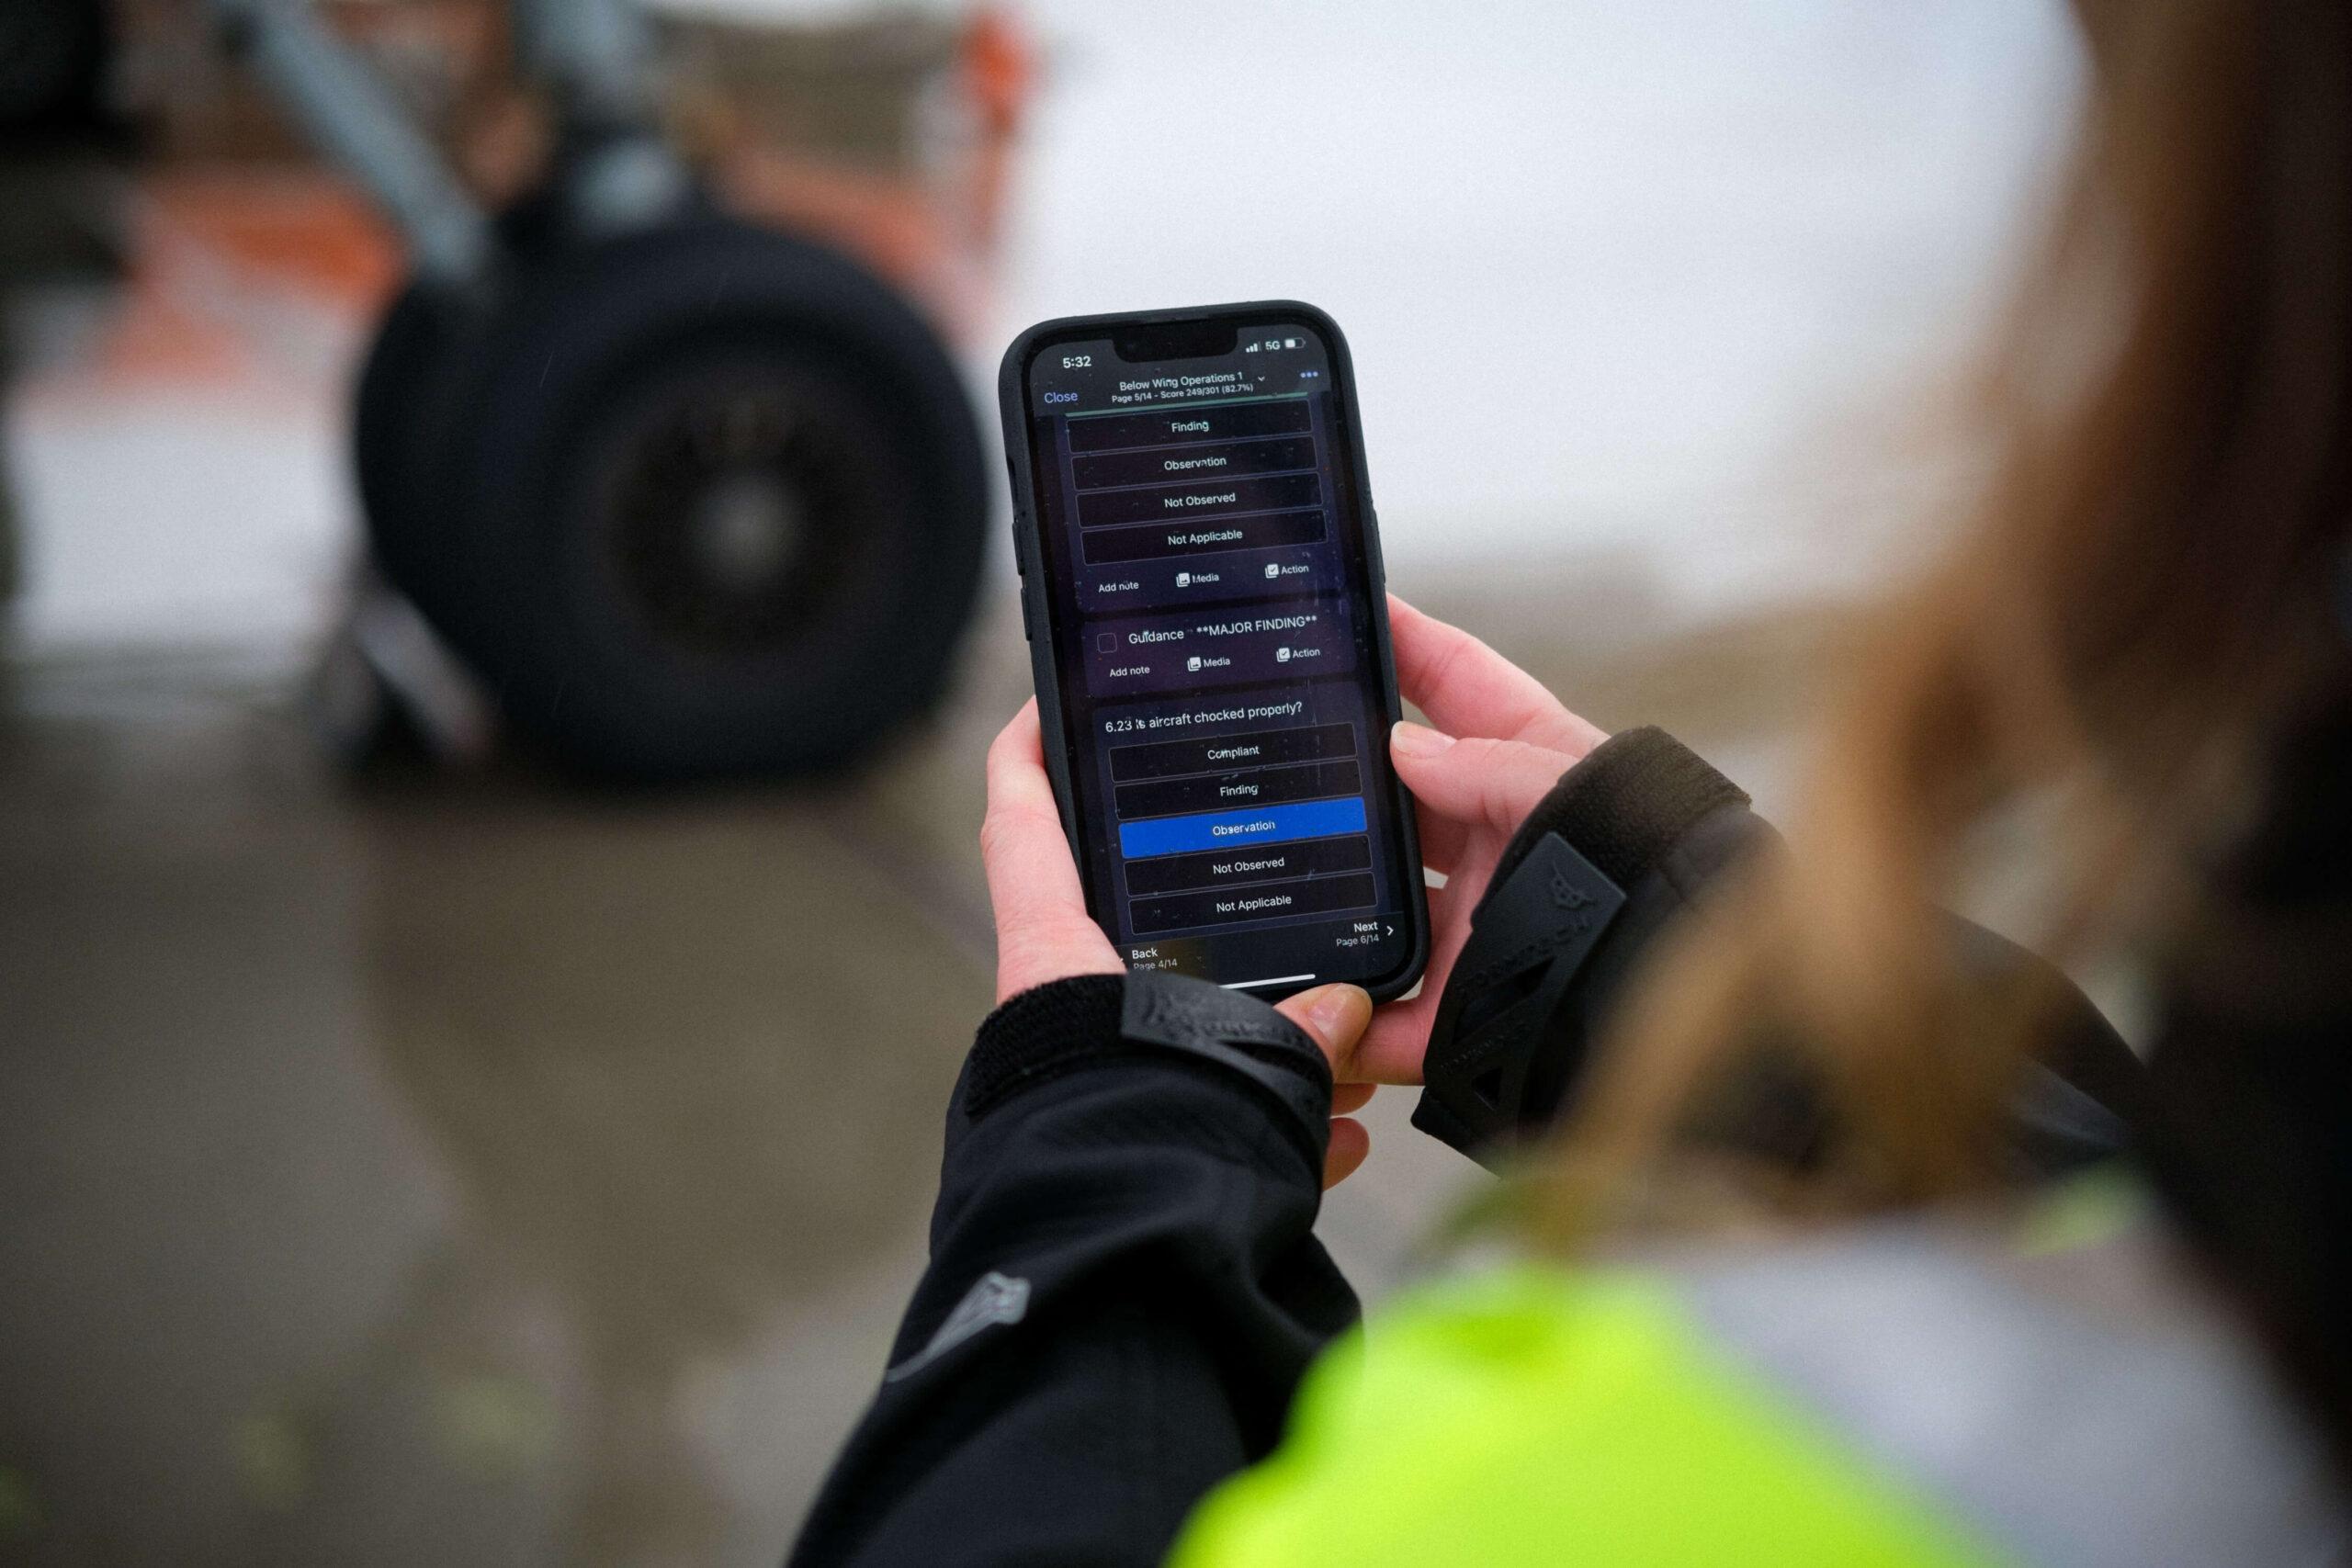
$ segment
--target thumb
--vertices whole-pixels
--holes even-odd
[[[1392,729],[1391,752],[1398,775],[1423,807],[1451,819],[1484,824],[1508,835],[1518,827],[1577,760],[1570,755],[1521,741],[1487,739],[1455,739],[1419,725],[1399,721]]]
[[[1312,1037],[1331,1064],[1334,1079],[1340,1082],[1355,1080],[1354,1054],[1372,1017],[1373,1005],[1367,992],[1353,985],[1331,984],[1305,990],[1280,1002],[1276,1009]]]

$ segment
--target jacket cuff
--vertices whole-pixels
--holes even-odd
[[[1702,820],[1726,806],[1748,807],[1751,797],[1691,750],[1657,727],[1643,727],[1611,737],[1567,771],[1516,832],[1499,858],[1490,886],[1498,887],[1545,833],[1556,833],[1620,888],[1630,888],[1663,863],[1680,840]]]
[[[1646,942],[1734,855],[1755,841],[1759,824],[1747,812],[1747,795],[1658,728],[1627,731],[1602,744],[1562,777],[1506,845],[1440,997],[1423,1064],[1424,1091],[1413,1115],[1414,1125],[1483,1162],[1493,1160],[1525,1135],[1550,1123],[1574,1092],[1593,1029]]]
[[[960,1091],[965,1116],[976,1121],[1030,1089],[1086,1068],[1179,1055],[1245,1079],[1284,1111],[1286,1123],[1307,1137],[1317,1161],[1328,1140],[1332,1082],[1328,1059],[1306,1033],[1265,1002],[1199,979],[1163,972],[1136,972],[1122,976],[1082,976],[1041,985],[1008,999],[982,1022],[966,1066]]]

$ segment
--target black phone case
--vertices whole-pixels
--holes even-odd
[[[1373,631],[1387,717],[1391,723],[1402,716],[1386,605],[1385,568],[1359,414],[1351,359],[1345,336],[1329,314],[1297,300],[1276,300],[1053,319],[1033,326],[1012,340],[1001,364],[998,405],[1012,498],[1012,540],[1021,589],[1023,620],[1039,707],[1045,760],[1067,837],[1083,870],[1084,840],[1079,833],[1065,721],[1052,648],[1041,529],[1034,503],[1034,477],[1028,453],[1028,421],[1022,383],[1025,366],[1040,346],[1057,339],[1108,335],[1124,326],[1243,318],[1266,324],[1291,321],[1316,329],[1329,345],[1336,370],[1336,404],[1349,438],[1351,478],[1363,506]],[[1395,976],[1367,988],[1374,1001],[1387,1001],[1411,989],[1426,968],[1430,939],[1425,890],[1418,880],[1420,863],[1414,800],[1392,772],[1396,810],[1412,895],[1404,900],[1410,945],[1406,962]],[[1089,912],[1107,931],[1113,929],[1094,904],[1092,878],[1087,877]],[[1272,1001],[1289,992],[1258,990],[1252,993]]]

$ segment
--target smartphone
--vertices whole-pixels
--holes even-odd
[[[1025,620],[1051,776],[1092,913],[1132,970],[1174,970],[1272,999],[1322,982],[1351,981],[1383,1000],[1409,989],[1426,964],[1428,919],[1413,813],[1386,752],[1397,701],[1381,558],[1349,352],[1337,324],[1310,305],[1278,301],[1048,321],[1025,332],[1008,349],[999,380]]]

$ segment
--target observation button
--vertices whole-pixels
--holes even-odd
[[[1366,832],[1366,811],[1362,796],[1342,799],[1310,801],[1250,809],[1167,817],[1119,824],[1122,856],[1130,859],[1238,845],[1273,842]]]
[[[1081,492],[1109,487],[1153,484],[1190,479],[1219,479],[1229,477],[1308,470],[1316,466],[1315,442],[1301,436],[1077,457],[1072,463],[1073,480]]]

